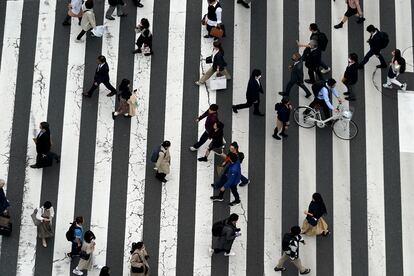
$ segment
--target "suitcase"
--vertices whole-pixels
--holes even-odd
[[[10,216],[6,215],[1,215],[0,218],[0,235],[6,236],[10,236],[10,235],[12,231],[12,224],[10,220]]]

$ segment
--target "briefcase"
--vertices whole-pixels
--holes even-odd
[[[1,216],[0,214],[0,235],[6,236],[10,236],[10,235],[12,231],[12,224],[10,220],[10,217],[11,216],[2,214]]]
[[[227,88],[227,80],[225,76],[221,76],[217,77],[218,76],[214,75],[208,80],[207,81],[207,87],[211,90],[222,90]]]
[[[224,34],[224,30],[223,28],[213,27],[210,31],[210,36],[212,36],[218,38],[222,38]]]

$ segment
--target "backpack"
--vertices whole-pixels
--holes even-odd
[[[75,232],[74,234],[75,229],[79,229],[81,228],[76,226],[76,222],[73,222],[70,227],[66,233],[66,239],[69,241],[73,241],[75,238]]]
[[[294,236],[290,233],[285,233],[282,240],[282,249],[283,251],[287,251],[290,250],[289,246],[291,241],[293,237]]]
[[[313,84],[311,88],[312,88],[312,91],[315,98],[319,95],[320,90],[324,87],[325,87],[326,81],[317,81],[317,82]]]
[[[159,155],[160,150],[161,152],[161,147],[160,145],[156,147],[155,147],[152,152],[151,157],[151,161],[154,163],[156,163],[158,159]]]
[[[383,32],[379,32],[380,40],[380,49],[383,49],[387,47],[389,43],[389,37],[387,33]]]
[[[220,237],[222,234],[223,229],[225,225],[226,220],[220,220],[222,221],[218,221],[213,224],[212,229],[212,235],[215,237]]]
[[[328,39],[326,35],[324,33],[320,32],[318,34],[318,48],[322,50],[320,51],[325,51],[327,47],[328,43]]]

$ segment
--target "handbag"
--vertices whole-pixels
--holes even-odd
[[[208,64],[213,63],[213,61],[212,56],[208,56],[207,58],[206,56],[206,63]]]
[[[81,251],[79,256],[80,258],[85,260],[89,260],[90,256],[91,255],[85,252],[87,251]]]
[[[307,215],[309,216],[306,216],[306,219],[310,225],[315,226],[317,225],[318,219],[314,218],[316,217],[311,216]]]
[[[95,26],[97,27],[91,30],[92,34],[96,37],[102,37],[106,30],[106,27],[103,25],[98,25],[100,26]]]
[[[227,80],[225,76],[221,76],[219,77],[215,75],[216,76],[212,76],[207,82],[207,85],[210,90],[222,90],[227,88]]]
[[[36,218],[36,217],[38,210],[36,207],[33,211],[33,214],[32,212],[31,217],[35,226],[37,226],[42,222]]]
[[[224,34],[224,30],[222,28],[214,27],[210,30],[210,34],[208,35],[218,38],[222,38]]]

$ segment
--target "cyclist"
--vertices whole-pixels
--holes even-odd
[[[311,108],[315,108],[316,105],[319,105],[323,110],[325,119],[327,119],[331,117],[331,110],[334,110],[334,108],[330,101],[329,94],[332,94],[338,99],[339,103],[343,103],[336,89],[335,88],[336,82],[334,79],[330,78],[327,82],[323,82],[319,84],[315,84],[312,86],[312,90],[314,90],[315,98],[311,104],[310,105]]]

